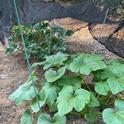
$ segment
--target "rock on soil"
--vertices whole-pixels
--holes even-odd
[[[71,30],[75,32],[76,31],[80,29],[88,26],[88,23],[84,21],[72,18],[68,17],[67,18],[55,19],[51,20],[50,23],[51,25],[58,26],[64,28],[68,30]]]
[[[71,53],[83,52],[87,53],[91,53],[95,52],[98,53],[103,54],[103,56],[107,59],[112,59],[120,58],[120,57],[111,52],[103,45],[97,41],[98,36],[103,36],[107,38],[112,32],[116,29],[117,25],[115,25],[112,27],[109,25],[103,25],[108,28],[108,31],[105,27],[104,29],[102,24],[100,24],[95,26],[92,30],[92,33],[89,29],[89,27],[87,23],[83,21],[76,20],[72,18],[64,18],[62,19],[56,19],[53,21],[52,21],[54,25],[61,26],[67,29],[72,29],[75,33],[71,36],[66,38],[65,40],[69,47],[68,51]],[[105,42],[106,40],[101,38],[101,39],[98,40]],[[102,31],[101,35],[97,35],[99,34],[101,30],[103,30]],[[70,24],[69,22],[70,20]],[[99,33],[98,31],[99,29]]]
[[[111,36],[106,44],[105,43],[106,48],[118,55],[124,58],[124,26],[122,29],[115,33]]]
[[[124,27],[120,30],[116,32],[113,34],[113,33],[116,29],[118,26],[118,24],[98,24],[91,29],[91,33],[93,37],[94,38],[98,40],[99,40],[99,42],[103,44],[107,49],[116,54],[119,56],[124,58]]]
[[[119,57],[105,48],[105,46],[100,43],[98,43],[98,41],[94,39],[93,38],[88,29],[88,27],[84,28],[82,28],[78,31],[74,33],[71,37],[67,38],[66,41],[69,46],[69,52],[73,53],[74,51],[74,53],[81,52],[88,53],[92,53],[97,52],[95,53],[102,54],[106,59],[110,60],[108,59],[114,59],[121,58]]]
[[[118,26],[118,24],[96,24],[96,25],[92,27],[92,25],[90,26],[91,28],[90,29],[91,35],[92,33],[93,38],[98,40],[103,44],[105,44],[107,41],[109,37],[115,30]]]

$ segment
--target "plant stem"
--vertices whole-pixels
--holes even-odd
[[[72,111],[71,113],[70,111],[70,114],[78,116],[82,116],[82,114],[77,112]]]
[[[105,106],[107,104],[112,96],[113,95],[109,96],[106,102],[105,101]]]

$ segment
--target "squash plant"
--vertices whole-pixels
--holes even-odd
[[[24,49],[22,44],[20,30],[21,30],[25,40],[25,44],[27,51],[29,60],[31,58],[33,58],[43,60],[45,55],[48,55],[57,53],[59,51],[65,52],[67,47],[64,42],[64,37],[69,36],[72,34],[72,31],[63,29],[63,28],[55,26],[50,26],[48,22],[46,21],[38,23],[37,23],[33,25],[22,25],[14,26],[12,27],[8,45],[6,49],[6,53],[10,54],[17,53],[22,53],[22,54],[25,59],[24,53]]]
[[[37,120],[37,124],[67,124],[67,117],[71,114],[78,116],[87,120],[87,122],[96,124],[98,119],[102,117],[105,124],[124,124],[124,99],[123,95],[124,85],[124,62],[120,60],[112,60],[106,63],[102,60],[105,59],[101,56],[93,54],[83,54],[85,53],[70,55],[59,52],[56,54],[48,56],[46,56],[44,61],[32,64],[33,71],[32,74],[26,82],[22,85],[13,93],[8,97],[12,100],[15,101],[17,105],[21,104],[25,101],[30,101],[29,105],[26,109],[22,116],[20,124],[30,124],[34,123],[32,119]],[[31,78],[32,77],[34,82],[38,81],[38,77],[35,73],[36,69],[43,66],[44,72],[43,78],[40,82],[40,87],[35,86],[36,91],[37,93],[34,92],[33,86]],[[91,80],[87,81],[87,79],[89,76]],[[38,99],[37,101],[36,94]]]

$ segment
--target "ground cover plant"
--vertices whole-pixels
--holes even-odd
[[[67,48],[67,47],[64,42],[64,38],[67,36],[70,36],[72,33],[72,31],[63,29],[63,28],[55,26],[50,26],[50,24],[46,21],[38,23],[37,23],[33,25],[25,25],[13,26],[11,29],[11,34],[9,38],[9,43],[6,50],[6,53],[10,54],[17,53],[22,53],[22,54],[25,59],[24,49],[22,43],[20,31],[21,30],[25,40],[26,51],[27,51],[28,56],[29,60],[31,58],[40,59],[38,60],[43,60],[45,55],[48,55],[58,53],[56,52],[61,51],[65,52]]]
[[[96,124],[98,119],[102,117],[105,124],[123,124],[124,120],[124,100],[123,96],[124,84],[124,62],[121,60],[112,60],[106,63],[104,62],[103,57],[98,55],[92,54],[83,54],[85,53],[69,55],[61,52],[51,55],[47,55],[44,61],[39,62],[32,65],[33,70],[27,81],[23,84],[14,92],[9,96],[9,99],[13,100],[18,106],[24,102],[29,101],[29,106],[27,106],[23,114],[21,119],[20,124],[32,124],[33,120],[37,120],[37,124],[67,124],[67,117],[71,114],[78,116],[87,120],[87,122]],[[44,73],[41,79],[36,72],[38,67],[43,67]],[[39,80],[39,85],[33,85],[33,82],[37,83],[37,80]],[[88,76],[92,77],[88,83],[87,80]],[[35,86],[36,92],[33,91]]]

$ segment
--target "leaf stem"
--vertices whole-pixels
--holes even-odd
[[[112,96],[111,94],[106,101],[105,104],[106,105],[109,101]]]
[[[71,113],[70,111],[70,114],[78,116],[82,116],[82,114],[81,113],[72,111]]]

